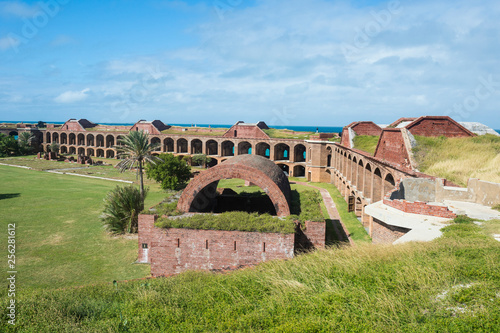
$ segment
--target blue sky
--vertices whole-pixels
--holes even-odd
[[[167,123],[197,123],[230,124],[240,120],[251,122],[262,120],[274,125],[340,126],[358,120],[372,120],[378,123],[389,123],[402,116],[449,115],[458,121],[479,121],[499,130],[500,79],[500,1],[361,1],[291,0],[135,1],[131,0],[111,1],[42,0],[38,1],[0,1],[0,120],[26,120],[64,121],[70,118],[86,118],[95,122],[134,122],[139,119],[160,119]]]

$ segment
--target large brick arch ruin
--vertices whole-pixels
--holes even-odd
[[[285,216],[290,215],[290,208],[289,206],[291,194],[290,185],[288,179],[281,169],[274,163],[268,159],[257,155],[250,155],[246,154],[230,158],[221,164],[209,169],[193,179],[182,193],[177,206],[179,210],[186,212],[195,212],[204,211],[213,204],[217,193],[217,188],[218,182],[222,179],[236,178],[245,180],[258,186],[268,195],[273,204],[278,216]]]

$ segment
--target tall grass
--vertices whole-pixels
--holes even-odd
[[[153,331],[172,332],[460,332],[496,332],[500,326],[500,244],[482,233],[481,228],[473,224],[454,224],[444,229],[444,236],[430,243],[414,243],[392,246],[365,244],[356,247],[316,251],[287,261],[271,261],[253,268],[226,274],[203,272],[188,272],[174,277],[118,283],[117,289],[111,283],[74,289],[51,291],[33,291],[25,289],[18,294],[18,331],[149,332]],[[3,319],[0,323],[0,331],[14,331]],[[0,307],[0,315],[5,318],[6,308]]]
[[[466,186],[469,178],[478,178],[482,180],[500,183],[500,138],[492,135],[485,135],[471,138],[450,138],[440,137],[436,138],[416,136],[417,144],[413,151],[417,162],[419,166],[420,171],[439,177],[445,178],[459,185]]]

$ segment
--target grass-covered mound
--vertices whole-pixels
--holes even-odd
[[[175,218],[162,217],[157,220],[156,226],[163,228],[183,228],[192,229],[215,230],[240,231],[290,234],[295,232],[295,217],[291,216],[284,218],[275,217],[268,214],[264,214],[241,212],[225,212],[220,214],[198,214],[187,217]]]
[[[174,218],[167,217],[181,214],[176,208],[177,202],[163,203],[155,207],[154,213],[164,217],[160,217],[157,221],[156,226],[164,228],[184,228],[191,229],[240,231],[278,233],[295,233],[296,221],[302,222],[307,221],[325,221],[320,206],[322,201],[321,197],[317,191],[308,190],[304,190],[300,192],[293,190],[292,195],[291,211],[293,215],[284,218],[280,218],[266,214],[251,213],[235,211],[216,214],[198,214],[186,217]],[[239,192],[241,196],[258,194],[261,192]]]
[[[459,185],[466,186],[469,178],[478,178],[482,180],[493,182],[500,183],[500,137],[488,134],[480,136],[469,138],[424,137],[416,136],[417,145],[413,150],[420,171],[432,175],[447,179]]]
[[[354,148],[357,149],[364,151],[370,154],[370,155],[374,155],[379,138],[379,136],[360,135],[356,135],[353,140]]]
[[[292,130],[284,129],[280,129],[271,128],[262,130],[271,138],[295,139],[305,140],[310,138],[310,136],[316,134],[313,132],[296,132]]]
[[[16,296],[18,304],[16,328],[9,326],[6,320],[0,321],[0,332],[20,331],[44,332],[49,331],[122,332],[405,332],[497,332],[500,322],[500,243],[483,233],[483,228],[470,223],[461,223],[446,227],[441,238],[429,243],[412,243],[395,246],[365,245],[318,251],[286,261],[267,262],[256,267],[226,274],[203,272],[188,272],[174,277],[118,283],[116,289],[112,283],[53,291],[20,289]],[[7,309],[2,305],[0,317],[5,318]]]

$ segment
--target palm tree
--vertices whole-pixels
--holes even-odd
[[[155,150],[160,146],[157,144],[149,143],[149,135],[142,130],[140,131],[131,131],[129,134],[118,140],[119,146],[117,146],[118,157],[125,158],[116,165],[122,173],[123,172],[132,168],[137,164],[137,172],[140,178],[140,192],[142,200],[144,200],[144,194],[143,173],[144,163],[147,162],[156,163],[157,157],[151,155],[151,152]]]
[[[21,132],[18,136],[18,140],[19,142],[22,147],[26,147],[30,145],[35,140],[35,136],[32,133],[28,132]]]

